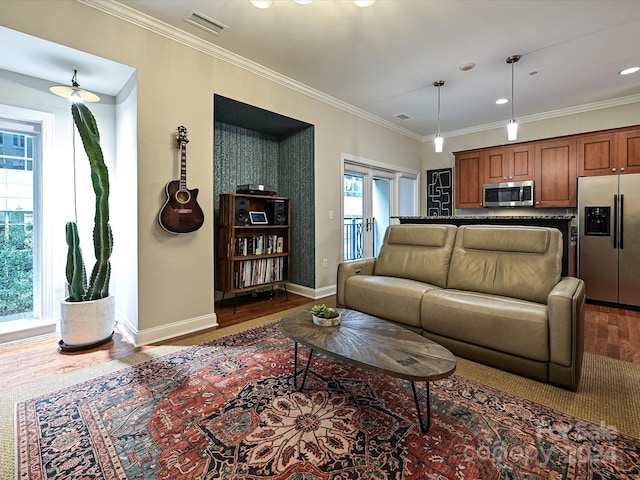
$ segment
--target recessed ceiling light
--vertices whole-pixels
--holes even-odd
[[[469,63],[465,63],[459,66],[459,69],[462,71],[467,71],[472,69],[477,65],[473,62],[467,62]]]
[[[640,72],[640,67],[636,66],[635,66],[623,70],[619,72],[618,73],[622,75],[626,75],[638,72],[639,70]]]
[[[376,0],[353,0],[353,2],[356,6],[361,7],[366,7],[370,6],[374,4]]]
[[[250,3],[254,6],[258,8],[263,9],[270,8],[273,4],[273,0],[250,0]]]
[[[505,98],[503,98],[496,100],[496,104],[500,105],[508,103],[509,100]]]

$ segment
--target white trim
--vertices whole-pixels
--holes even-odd
[[[288,283],[287,286],[287,292],[293,293],[302,296],[315,300],[316,299],[321,298],[332,295],[336,294],[336,285],[327,286],[319,289],[315,289],[299,285]]]
[[[342,152],[341,154],[343,169],[342,173],[344,176],[344,163],[346,162],[364,167],[368,169],[372,168],[376,169],[385,170],[392,173],[405,173],[411,175],[419,175],[420,171],[396,165],[376,161]]]
[[[423,136],[363,110],[350,104],[312,88],[245,58],[203,40],[197,37],[112,0],[75,0],[78,2],[197,50],[209,55],[227,62],[332,106],[416,140],[424,143],[433,141],[436,135],[429,135]],[[518,117],[518,123],[527,123],[590,111],[640,102],[640,94],[618,98],[546,112],[525,117]],[[442,137],[453,137],[476,133],[500,128],[506,125],[506,121],[490,123],[441,133]]]
[[[129,323],[117,312],[118,324],[118,328],[123,335],[136,347],[150,344],[182,336],[191,334],[218,326],[217,317],[215,313],[192,318],[183,321],[171,323],[163,326],[146,329],[139,331]]]
[[[26,319],[0,323],[0,344],[3,343],[16,341],[47,334],[54,333],[57,331],[58,322],[54,320],[43,321],[35,319]]]
[[[336,98],[326,94],[243,57],[205,41],[195,36],[140,12],[111,0],[75,0],[83,4],[172,40],[243,69],[322,102],[406,136],[418,141],[422,139],[421,135],[390,122]]]
[[[633,95],[572,107],[545,112],[524,117],[518,117],[517,120],[519,124],[535,122],[560,117],[609,108],[631,104],[640,102],[640,94]],[[496,122],[443,133],[443,136],[450,137],[461,136],[501,128],[505,128],[507,124],[506,118],[504,121]],[[422,143],[433,141],[436,135],[429,135],[421,139]]]

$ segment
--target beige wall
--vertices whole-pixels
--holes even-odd
[[[132,234],[128,245],[126,233],[115,239],[117,245],[137,250],[137,272],[138,308],[124,318],[140,344],[210,326],[215,320],[213,282],[214,268],[213,225],[213,94],[219,94],[315,125],[316,213],[316,232],[322,232],[316,246],[316,289],[335,285],[335,274],[340,252],[340,217],[329,220],[328,211],[340,212],[341,192],[341,154],[345,153],[383,163],[420,170],[422,145],[417,141],[312,98],[226,62],[81,4],[71,1],[0,1],[0,22],[3,26],[131,66],[137,70],[138,127],[137,136],[137,212],[111,212],[114,217],[124,214],[137,216],[137,238]],[[188,147],[189,188],[200,188],[198,200],[206,215],[206,225],[195,234],[178,236],[168,235],[157,225],[157,215],[164,199],[163,186],[177,175],[175,160],[175,130],[178,124],[187,126],[190,140]],[[328,268],[323,269],[320,263],[322,258],[330,259]]]

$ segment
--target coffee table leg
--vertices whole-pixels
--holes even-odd
[[[299,387],[297,380],[298,374],[298,344],[299,343],[295,342],[294,351],[294,375],[293,380],[294,386],[296,390],[301,391],[304,387],[304,383],[305,383],[310,364],[311,359],[313,352],[311,348],[305,369],[303,374],[302,382]]]
[[[426,426],[423,421],[421,411],[415,386],[415,384],[412,380],[411,382],[417,413],[417,414],[421,429],[423,432],[427,432],[430,428],[430,402],[429,381],[425,382],[426,384],[426,402],[427,406],[426,411]]]

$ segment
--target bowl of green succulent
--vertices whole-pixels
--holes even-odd
[[[324,304],[316,305],[311,309],[313,321],[314,324],[321,326],[336,326],[340,324],[341,320],[341,313],[337,310],[333,308],[328,307]]]

